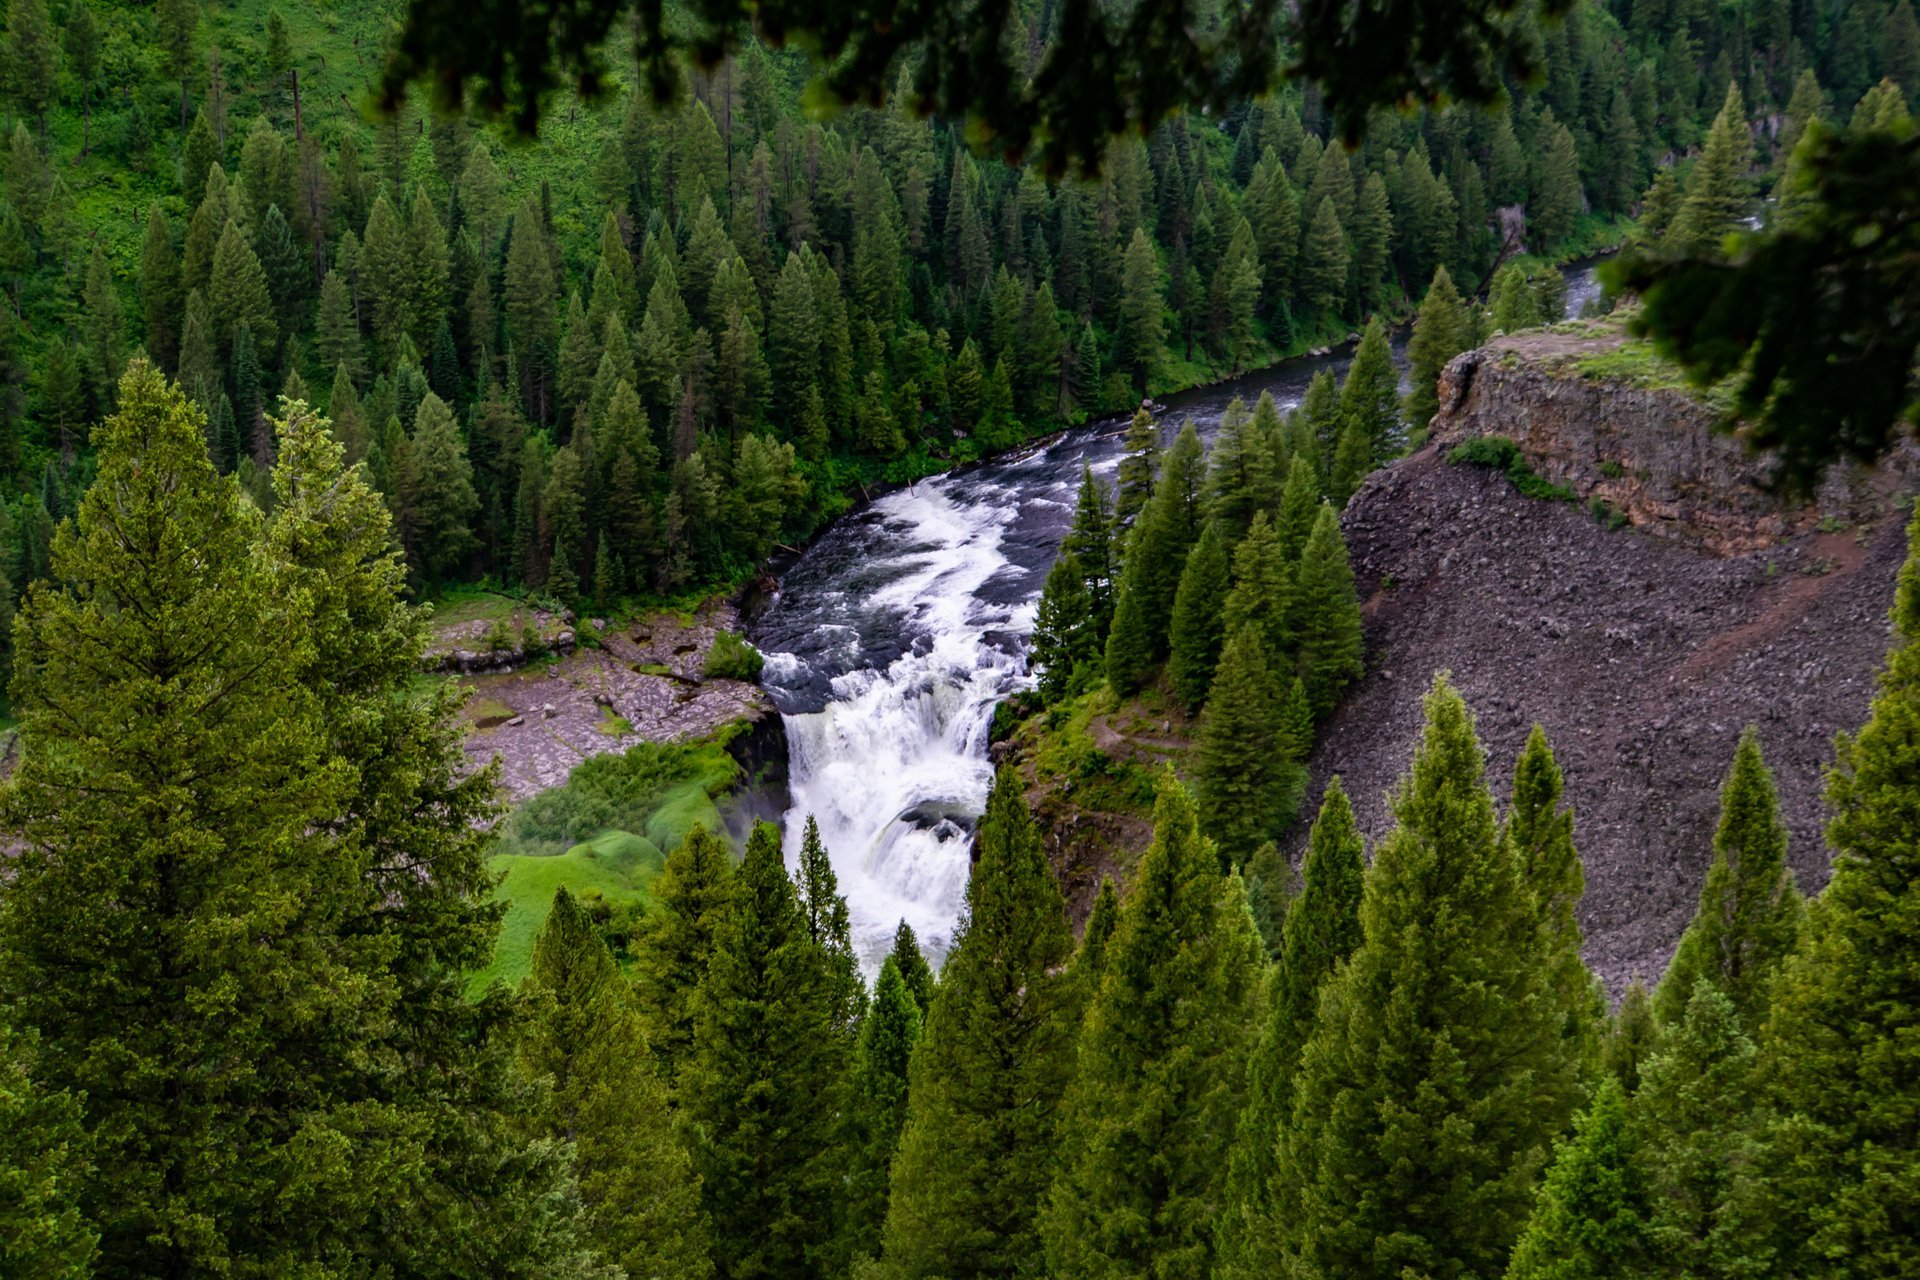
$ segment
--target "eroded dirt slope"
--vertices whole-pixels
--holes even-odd
[[[1633,975],[1656,979],[1693,908],[1710,855],[1720,782],[1743,724],[1758,724],[1792,833],[1791,862],[1802,888],[1814,890],[1827,878],[1821,793],[1834,733],[1862,721],[1888,637],[1886,616],[1904,547],[1898,516],[1797,534],[1758,550],[1722,557],[1691,543],[1606,525],[1580,506],[1521,497],[1502,474],[1446,462],[1430,449],[1374,475],[1349,507],[1345,523],[1366,620],[1368,673],[1327,727],[1312,763],[1311,807],[1331,774],[1342,774],[1371,840],[1388,827],[1386,792],[1407,766],[1419,721],[1419,698],[1436,670],[1447,669],[1477,715],[1497,793],[1504,803],[1512,761],[1533,721],[1545,726],[1565,772],[1588,882],[1583,914],[1590,960],[1616,995]]]

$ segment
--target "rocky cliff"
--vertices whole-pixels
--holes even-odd
[[[1888,637],[1886,617],[1903,548],[1898,496],[1907,483],[1907,463],[1872,476],[1847,476],[1809,507],[1783,507],[1764,490],[1765,474],[1734,439],[1709,434],[1712,409],[1647,375],[1643,359],[1609,330],[1525,335],[1461,357],[1448,368],[1429,448],[1374,475],[1350,503],[1344,522],[1365,611],[1368,673],[1327,727],[1312,762],[1311,806],[1330,775],[1342,774],[1372,839],[1388,827],[1386,792],[1406,768],[1419,722],[1419,696],[1436,670],[1448,669],[1478,717],[1498,795],[1531,723],[1543,724],[1563,766],[1588,882],[1582,913],[1590,960],[1616,994],[1632,976],[1657,977],[1692,911],[1711,853],[1720,782],[1743,724],[1758,724],[1792,834],[1791,863],[1803,888],[1816,890],[1826,879],[1822,785],[1834,733],[1862,721]],[[1444,460],[1453,444],[1488,434],[1511,438],[1538,475],[1571,491],[1572,502],[1523,497],[1504,473]]]

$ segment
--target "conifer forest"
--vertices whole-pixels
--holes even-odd
[[[1915,0],[573,0],[0,0],[0,1193],[0,1280],[1745,1280],[1920,1277],[1920,129]],[[1658,624],[1601,610],[1556,579],[1649,540],[1686,594],[1705,642],[1660,668]],[[1458,599],[1473,628],[1431,622],[1466,562],[1505,572],[1525,598]],[[1717,791],[1663,745],[1674,717],[1708,719]],[[1768,708],[1694,717],[1684,691],[1712,668]],[[1643,727],[1618,690],[1661,681],[1671,707]],[[1505,638],[1546,633],[1575,655],[1550,673]],[[1626,778],[1658,799],[1624,828],[1605,796]],[[1802,618],[1847,629],[1858,649],[1810,645]],[[1777,650],[1799,665],[1791,688],[1753,674]]]

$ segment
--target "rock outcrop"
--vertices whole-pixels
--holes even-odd
[[[1520,335],[1451,364],[1428,448],[1371,476],[1343,517],[1365,615],[1368,673],[1325,728],[1310,767],[1309,812],[1331,774],[1343,776],[1365,831],[1376,841],[1390,825],[1385,794],[1407,767],[1420,720],[1419,698],[1436,670],[1448,669],[1477,716],[1496,793],[1504,797],[1513,760],[1533,722],[1545,726],[1565,773],[1588,884],[1582,911],[1590,960],[1616,995],[1631,977],[1657,978],[1692,911],[1710,858],[1720,783],[1743,724],[1758,724],[1792,835],[1790,861],[1802,887],[1812,892],[1827,878],[1822,788],[1834,733],[1861,723],[1888,640],[1887,613],[1904,546],[1894,492],[1904,484],[1904,465],[1848,482],[1808,508],[1784,508],[1763,490],[1764,475],[1734,440],[1707,433],[1712,414],[1679,390],[1606,382],[1568,366],[1561,334]],[[1503,473],[1444,461],[1448,447],[1473,434],[1512,438],[1538,474],[1575,492],[1574,503],[1523,497]],[[1588,509],[1594,497],[1626,516],[1631,528]]]
[[[1625,334],[1616,320],[1605,319],[1504,336],[1454,359],[1443,372],[1429,439],[1444,449],[1472,437],[1499,436],[1513,440],[1540,477],[1571,490],[1582,503],[1600,502],[1646,532],[1695,544],[1722,556],[1762,550],[1825,519],[1862,518],[1885,508],[1889,489],[1914,476],[1914,454],[1905,449],[1877,474],[1858,468],[1835,468],[1810,504],[1786,507],[1772,491],[1772,464],[1750,452],[1738,435],[1716,430],[1720,412],[1680,386],[1678,373]],[[1625,370],[1625,377],[1592,370]]]

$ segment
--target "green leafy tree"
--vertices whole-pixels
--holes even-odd
[[[931,1008],[936,982],[932,969],[920,947],[911,926],[903,918],[897,926],[893,948],[889,955],[899,970],[904,983],[920,1009],[923,1027]]]
[[[1250,627],[1259,639],[1264,653],[1270,660],[1286,652],[1286,624],[1292,591],[1292,574],[1269,516],[1263,511],[1255,515],[1247,533],[1234,551],[1233,586],[1223,606],[1223,625],[1227,635],[1237,634],[1243,627]]]
[[[1629,985],[1611,1019],[1603,1049],[1603,1064],[1608,1074],[1619,1080],[1629,1096],[1638,1091],[1642,1066],[1658,1044],[1659,1030],[1652,1008],[1652,1002],[1645,984],[1636,978]]]
[[[1297,562],[1304,551],[1323,504],[1320,483],[1310,460],[1296,454],[1292,459],[1286,477],[1285,486],[1274,522],[1275,537],[1280,558],[1287,563]]]
[[[1512,845],[1522,883],[1532,892],[1536,903],[1535,926],[1562,1014],[1561,1032],[1569,1054],[1589,1064],[1597,1060],[1604,1000],[1581,956],[1583,939],[1576,912],[1584,891],[1584,874],[1573,838],[1573,811],[1560,807],[1564,787],[1562,774],[1542,728],[1535,724],[1516,762],[1506,834]]]
[[[1030,648],[1032,665],[1039,670],[1038,688],[1043,700],[1053,703],[1069,695],[1083,681],[1083,674],[1104,660],[1094,630],[1084,571],[1075,555],[1063,552],[1050,569],[1037,606]]]
[[[570,1140],[590,1232],[603,1255],[633,1274],[701,1280],[711,1273],[698,1181],[666,1105],[666,1093],[646,1045],[634,996],[588,913],[563,885],[534,947],[524,995],[530,1008],[521,1052],[529,1073],[550,1080],[544,1115],[546,1131],[556,1140]]]
[[[964,910],[911,1066],[908,1117],[893,1166],[884,1244],[887,1267],[903,1277],[969,1278],[1036,1274],[1041,1264],[1037,1214],[1052,1176],[1059,1100],[1067,1086],[1075,1027],[1066,964],[1074,948],[1061,895],[1048,866],[1017,772],[1002,768],[988,801]]]
[[[59,48],[45,0],[10,0],[6,13],[7,52],[5,68],[8,92],[24,113],[38,118],[43,135],[46,127],[46,113],[56,94],[59,63]]]
[[[1698,980],[1709,980],[1732,1001],[1744,1027],[1755,1033],[1765,1020],[1769,989],[1780,967],[1796,947],[1804,909],[1786,861],[1788,834],[1779,814],[1776,787],[1762,756],[1757,730],[1749,725],[1742,735],[1721,794],[1721,813],[1714,840],[1714,851],[1695,913],[1654,996],[1654,1010],[1664,1024],[1673,1024],[1683,1015]]]
[[[1323,992],[1298,1073],[1292,1122],[1281,1134],[1275,1203],[1287,1263],[1350,1276],[1400,1276],[1409,1268],[1428,1274],[1491,1274],[1503,1267],[1531,1208],[1536,1177],[1579,1100],[1579,1069],[1564,1053],[1540,943],[1529,931],[1534,905],[1497,823],[1471,715],[1443,674],[1425,699],[1426,722],[1410,773],[1391,798],[1394,826],[1375,851],[1360,912],[1364,941]]]
[[[1060,1277],[1141,1274],[1206,1276],[1212,1263],[1211,1219],[1226,1177],[1220,1151],[1244,1105],[1247,1038],[1259,1014],[1264,956],[1238,874],[1224,871],[1211,843],[1200,835],[1194,808],[1182,784],[1164,772],[1155,806],[1155,839],[1144,854],[1106,950],[1102,979],[1081,1028],[1074,1080],[1062,1105],[1063,1144],[1059,1174],[1048,1201],[1043,1231],[1049,1272]]]
[[[1755,1046],[1741,1029],[1737,1007],[1709,981],[1703,979],[1694,986],[1682,1017],[1667,1029],[1658,1052],[1645,1064],[1634,1103],[1634,1123],[1643,1135],[1654,1202],[1650,1234],[1664,1275],[1720,1275],[1733,1273],[1736,1261],[1760,1257],[1726,1208],[1740,1170],[1749,1163],[1749,1125],[1755,1099],[1750,1084],[1755,1061]]]
[[[1538,126],[1531,170],[1528,208],[1530,240],[1536,249],[1546,251],[1563,242],[1571,232],[1583,205],[1580,159],[1572,133],[1565,124],[1553,119],[1549,107]]]
[[[1134,413],[1123,443],[1124,453],[1117,473],[1118,491],[1114,503],[1113,520],[1120,525],[1131,524],[1145,508],[1151,496],[1159,469],[1161,449],[1157,425],[1148,409],[1143,405]],[[1082,490],[1084,494],[1091,475],[1089,471],[1083,478]]]
[[[1350,253],[1348,240],[1332,197],[1326,196],[1320,199],[1310,220],[1301,252],[1301,287],[1303,300],[1308,307],[1325,315],[1344,314]]]
[[[1707,142],[1688,179],[1686,191],[1664,242],[1674,249],[1698,254],[1716,252],[1723,237],[1739,227],[1745,208],[1744,183],[1752,148],[1743,100],[1737,83],[1729,83],[1725,100],[1708,133]]]
[[[465,443],[451,408],[434,392],[428,392],[416,413],[414,429],[407,453],[407,473],[400,499],[408,510],[406,545],[410,559],[419,575],[430,584],[449,580],[476,544],[471,528],[479,505]]]

